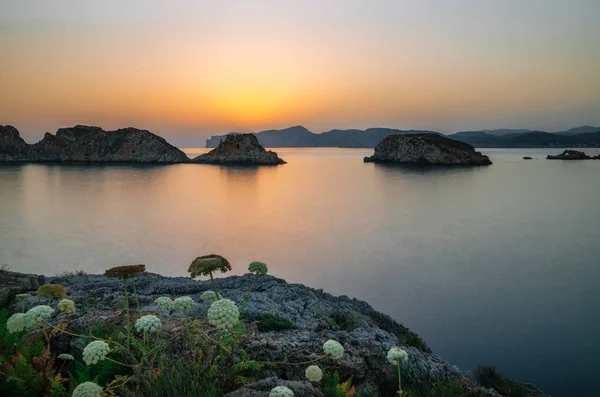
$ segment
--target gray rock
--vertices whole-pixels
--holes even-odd
[[[476,151],[471,145],[450,139],[440,135],[434,134],[411,134],[407,135],[390,135],[385,138],[376,146],[374,155],[369,157],[364,157],[364,162],[382,162],[425,165],[487,165],[492,164],[488,157]]]
[[[133,128],[126,128],[113,131],[105,131],[98,127],[83,126],[79,125],[71,128],[60,128],[55,135],[47,133],[41,141],[33,145],[29,145],[23,141],[16,129],[10,126],[0,126],[0,161],[9,162],[78,162],[151,163],[175,163],[188,162],[189,158],[179,149],[171,145],[162,138],[146,130],[140,130]]]
[[[6,306],[11,301],[15,295],[31,291],[35,294],[35,292],[39,286],[45,284],[45,277],[41,275],[25,274],[3,270],[0,270],[0,307]]]
[[[247,385],[244,387],[233,392],[226,394],[226,397],[268,397],[271,390],[277,386],[284,386],[293,391],[295,397],[323,397],[323,394],[313,386],[310,382],[304,381],[295,381],[283,380],[276,377],[270,377],[255,383]]]
[[[193,159],[192,162],[199,163],[222,164],[257,165],[274,165],[285,164],[286,162],[278,157],[277,153],[271,151],[267,151],[259,142],[255,135],[251,134],[242,134],[230,133],[219,144],[216,148]]]

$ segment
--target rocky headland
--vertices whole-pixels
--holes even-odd
[[[46,133],[40,142],[33,144],[28,144],[21,138],[17,129],[11,126],[0,126],[0,162],[87,162],[110,163],[144,163],[163,164],[189,162],[189,158],[182,151],[170,144],[164,139],[146,130],[141,130],[133,128],[126,128],[113,131],[105,131],[99,127],[77,125],[70,128],[60,128],[55,135]]]
[[[391,135],[386,137],[376,146],[374,155],[369,157],[364,157],[364,162],[379,162],[405,164],[428,165],[487,165],[492,164],[488,157],[476,151],[473,146],[435,134],[413,134],[411,135]]]
[[[328,357],[318,362],[324,373],[338,372],[342,381],[351,378],[357,395],[388,397],[397,395],[397,380],[395,369],[387,362],[386,353],[392,346],[400,346],[408,352],[408,360],[403,364],[402,382],[413,390],[421,390],[419,396],[429,395],[430,387],[447,387],[442,390],[454,390],[454,394],[434,394],[441,396],[487,396],[491,397],[516,395],[500,387],[479,385],[472,374],[462,370],[432,353],[430,349],[416,334],[386,315],[375,310],[365,302],[344,296],[333,296],[323,291],[296,284],[290,284],[273,276],[249,274],[216,279],[216,286],[223,297],[232,300],[239,308],[247,332],[240,337],[240,346],[247,355],[246,359],[280,364],[263,366],[257,377],[237,386],[231,385],[227,395],[231,397],[267,397],[273,387],[283,385],[293,390],[296,397],[322,397],[323,393],[317,385],[306,380],[305,373],[306,365],[292,365],[318,359],[324,341],[331,339],[338,341],[344,346],[343,358]],[[125,321],[123,306],[123,280],[83,274],[48,277],[15,273],[3,271],[4,275],[0,280],[0,290],[10,314],[20,312],[23,304],[25,311],[37,305],[49,304],[47,298],[35,298],[35,289],[42,283],[60,284],[66,288],[67,298],[74,301],[77,309],[76,314],[61,313],[57,310],[48,321],[54,324],[61,322],[69,333],[87,335],[98,323],[108,328],[112,323],[122,326]],[[209,305],[200,298],[201,294],[212,289],[210,281],[196,281],[189,278],[171,278],[149,273],[141,273],[136,278],[140,309],[140,315],[161,313],[166,329],[174,332],[182,329],[183,317],[181,312],[160,310],[154,302],[159,297],[190,296],[197,305],[186,313],[189,319],[205,319]],[[52,343],[53,354],[68,353],[79,358],[86,340],[69,334],[58,332]],[[545,396],[536,386],[505,380],[512,390],[518,390],[521,396]],[[286,322],[288,326],[280,329],[260,327],[265,314]],[[33,295],[23,302],[13,299],[15,293],[29,292]],[[207,333],[208,338],[216,338],[217,334]],[[133,310],[133,322],[138,316],[137,311]],[[131,303],[133,291],[129,284]],[[242,359],[234,356],[235,363]]]
[[[285,164],[286,162],[278,157],[277,153],[271,151],[267,151],[259,142],[255,135],[251,134],[241,134],[233,133],[227,135],[221,140],[216,148],[207,153],[202,154],[192,160],[195,163],[224,164],[255,165],[274,165]]]
[[[568,150],[564,150],[561,154],[555,155],[548,155],[545,159],[558,160],[577,160],[596,159],[600,159],[600,155],[594,157],[587,155],[584,151]]]

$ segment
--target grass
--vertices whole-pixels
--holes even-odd
[[[353,330],[357,327],[358,317],[349,312],[350,311],[338,310],[336,309],[329,314],[329,316],[340,329],[349,332]]]
[[[262,332],[273,331],[280,331],[294,328],[291,320],[281,318],[271,313],[264,313],[260,316],[258,326],[258,330]]]

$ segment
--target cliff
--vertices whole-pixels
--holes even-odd
[[[376,146],[374,155],[369,157],[365,157],[364,162],[381,162],[407,164],[430,165],[487,165],[492,164],[488,157],[483,155],[475,150],[471,145],[434,134],[417,134],[413,135],[391,135],[386,137]]]
[[[27,144],[20,136],[17,130],[11,126],[0,126],[0,162],[94,162],[117,163],[173,163],[188,162],[189,158],[179,149],[171,145],[164,139],[146,130],[141,130],[133,128],[126,128],[113,131],[105,131],[101,128],[79,125],[71,128],[61,128],[53,135],[47,132],[41,141],[32,145]]]

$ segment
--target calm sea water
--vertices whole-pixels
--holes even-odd
[[[288,280],[365,300],[422,335],[436,353],[465,369],[474,369],[479,364],[492,364],[508,376],[538,384],[554,396],[598,396],[600,332],[600,161],[565,162],[544,160],[545,155],[561,150],[483,149],[495,163],[490,167],[423,169],[364,164],[361,159],[372,150],[324,149],[279,149],[288,164],[280,167],[242,168],[201,165],[143,166],[55,165],[0,166],[0,262],[14,270],[52,275],[63,271],[80,270],[96,273],[116,264],[145,263],[149,271],[170,275],[185,275],[188,265],[198,254],[219,253],[231,260],[235,273],[242,274],[251,260],[262,260],[269,264],[270,273]],[[521,160],[526,154],[539,159],[528,161]],[[190,149],[188,155],[205,151]]]

